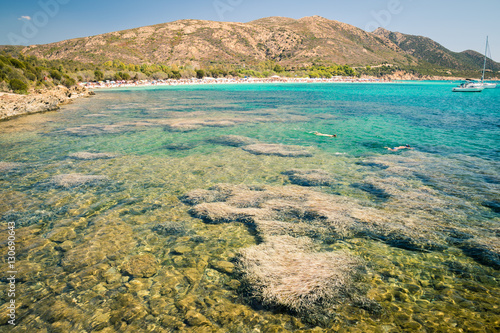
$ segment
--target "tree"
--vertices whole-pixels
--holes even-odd
[[[179,71],[174,71],[174,69],[170,75],[169,73],[169,78],[174,79],[180,79],[181,77],[181,75]]]
[[[196,70],[196,75],[198,79],[203,79],[205,77],[205,73],[204,70],[200,69],[198,70]]]
[[[68,88],[72,87],[72,86],[76,85],[76,80],[71,77],[67,75],[64,75],[64,78],[63,85],[67,87]]]
[[[94,73],[95,80],[98,81],[102,81],[104,78],[104,74],[100,70],[96,70]]]
[[[10,86],[13,91],[18,93],[22,92],[26,92],[28,88],[28,85],[22,81],[18,79],[12,79],[10,82]]]
[[[61,73],[57,70],[54,69],[50,71],[50,76],[54,79],[59,81],[63,78],[62,77]]]
[[[12,58],[11,57],[10,62],[13,66],[17,68],[22,69],[26,68],[24,64],[20,61],[14,58]]]

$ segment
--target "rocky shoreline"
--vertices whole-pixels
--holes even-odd
[[[82,87],[77,86],[69,88],[62,86],[57,86],[57,87],[50,89],[32,92],[27,95],[0,93],[0,120],[3,120],[22,115],[56,110],[59,109],[60,105],[68,103],[77,98],[84,97],[88,97],[95,94],[94,92]]]

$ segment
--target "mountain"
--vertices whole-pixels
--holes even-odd
[[[409,55],[427,63],[445,68],[463,70],[477,70],[483,68],[484,56],[476,51],[469,50],[458,53],[449,50],[438,43],[427,37],[404,34],[399,32],[392,32],[383,28],[379,28],[372,33],[378,36],[389,45],[394,44]],[[496,72],[500,70],[500,64],[488,58],[487,64],[487,68]]]
[[[409,35],[380,28],[371,33],[350,25],[318,16],[300,18],[270,17],[244,23],[207,21],[201,20],[183,20],[64,41],[43,45],[35,45],[23,48],[23,53],[51,60],[73,60],[86,63],[102,64],[108,61],[114,61],[137,65],[147,64],[178,65],[190,64],[194,67],[204,67],[230,64],[230,65],[254,67],[260,63],[271,60],[287,68],[300,68],[315,65],[327,65],[331,64],[355,66],[359,68],[384,64],[396,65],[396,68],[433,73],[446,73],[448,69],[468,75],[477,75],[483,64],[484,56],[474,51],[453,52],[427,37]],[[500,70],[500,63],[489,60],[487,68],[496,72]]]
[[[270,17],[246,23],[220,22],[197,20],[184,20],[103,34],[89,37],[73,39],[50,44],[30,46],[24,49],[24,53],[47,59],[71,59],[79,61],[100,63],[110,60],[118,60],[128,64],[158,63],[171,65],[175,63],[182,64],[188,61],[195,65],[204,65],[216,63],[245,64],[254,64],[268,60],[273,60],[285,66],[306,66],[314,63],[328,63],[356,65],[360,66],[380,64],[386,62],[407,65],[415,61],[394,44],[377,36],[350,25],[316,16],[297,19],[278,17]]]

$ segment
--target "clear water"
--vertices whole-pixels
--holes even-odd
[[[5,229],[8,222],[16,222],[16,267],[18,271],[16,290],[16,327],[7,324],[8,281],[4,278],[0,282],[1,331],[26,332],[284,332],[288,331],[363,332],[496,332],[500,331],[500,89],[490,89],[477,94],[451,93],[452,83],[409,83],[391,84],[289,84],[155,87],[98,91],[96,96],[64,106],[60,111],[21,117],[0,123],[0,220]],[[394,239],[357,234],[327,242],[321,237],[315,240],[321,251],[345,250],[366,261],[366,274],[361,284],[367,297],[381,306],[377,313],[346,303],[338,308],[336,317],[325,323],[312,323],[285,310],[271,309],[249,304],[240,292],[238,276],[221,267],[220,262],[233,262],[240,249],[258,244],[255,233],[242,223],[206,224],[187,213],[190,207],[180,202],[179,197],[195,189],[206,189],[219,183],[293,187],[284,172],[291,169],[321,169],[333,175],[334,185],[307,189],[344,198],[385,216],[403,239],[416,238],[416,247]],[[225,135],[239,135],[265,143],[302,146],[312,152],[312,157],[289,157],[254,155],[238,147],[212,143],[209,139]],[[106,176],[107,181],[60,187],[53,177],[66,174]],[[137,257],[155,259],[147,265],[154,274],[132,275],[127,269]],[[110,153],[116,156],[106,159],[78,160],[68,155],[79,152]],[[5,271],[8,233],[4,228],[1,235]],[[391,152],[384,148],[410,144],[415,149]],[[337,139],[312,135],[311,131],[337,134]],[[174,226],[168,233],[157,232],[159,223]],[[420,244],[424,238],[439,246]]]

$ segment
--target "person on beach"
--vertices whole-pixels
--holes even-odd
[[[336,138],[338,136],[335,134],[326,134],[320,133],[316,131],[312,132],[309,133],[311,133],[318,136],[323,136]]]
[[[403,149],[413,149],[409,144],[405,144],[407,145],[392,148],[388,147],[383,147],[389,150],[390,151],[397,151]]]

